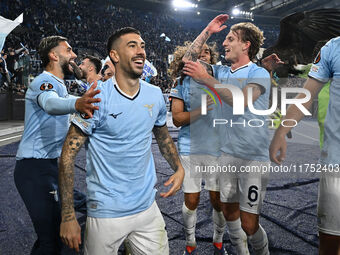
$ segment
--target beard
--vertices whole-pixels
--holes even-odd
[[[62,70],[65,76],[66,75],[70,75],[74,74],[74,72],[70,70],[70,66],[69,62],[65,61],[63,61],[63,63],[61,65]]]
[[[81,75],[80,79],[87,79],[88,75],[87,71],[83,70],[81,70],[82,75]]]
[[[144,71],[139,72],[136,72],[132,70],[129,72],[131,78],[134,79],[139,79],[141,76],[143,72]]]

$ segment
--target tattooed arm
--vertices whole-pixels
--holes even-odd
[[[61,200],[62,210],[61,208],[62,220],[60,230],[60,235],[63,242],[71,248],[73,248],[79,253],[79,244],[81,243],[80,228],[75,215],[74,206],[73,196],[74,180],[74,164],[75,158],[77,154],[88,137],[78,128],[72,124],[69,130],[65,141],[63,146],[62,153],[60,158],[59,167],[59,185]]]
[[[227,27],[226,25],[223,25],[226,21],[228,19],[228,15],[224,14],[221,14],[214,18],[208,25],[194,41],[187,52],[185,54],[183,58],[182,57],[183,62],[192,61],[197,61],[198,57],[201,52],[203,46],[212,34],[217,33],[221,31]]]
[[[167,161],[171,167],[175,172],[168,180],[168,181],[163,184],[166,186],[170,186],[168,185],[173,184],[169,191],[165,193],[159,194],[163,197],[167,197],[175,194],[180,188],[182,184],[184,176],[184,170],[180,161],[174,142],[169,134],[168,129],[166,125],[160,127],[154,126],[153,132],[158,144],[160,150],[163,156]]]

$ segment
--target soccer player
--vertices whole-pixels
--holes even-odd
[[[182,207],[182,211],[186,241],[185,254],[195,254],[197,245],[195,237],[195,233],[197,218],[197,207],[199,203],[202,183],[202,173],[195,174],[194,167],[197,165],[204,166],[215,165],[218,156],[220,156],[220,147],[218,133],[212,127],[210,120],[211,116],[217,111],[216,106],[211,105],[212,99],[208,108],[209,112],[207,117],[201,116],[201,103],[196,101],[193,94],[200,93],[205,86],[197,83],[187,75],[184,79],[181,77],[177,78],[174,86],[171,90],[170,96],[172,97],[172,112],[173,122],[175,126],[180,127],[177,143],[181,161],[186,173],[183,182],[184,202]],[[226,225],[220,203],[219,184],[215,174],[205,178],[205,189],[209,190],[210,200],[213,207],[213,221],[214,231],[213,238],[214,254],[225,254],[223,243],[223,236]],[[174,77],[179,75],[184,65],[182,59],[191,44],[188,41],[184,46],[177,47],[174,53],[174,61],[170,64],[169,72]],[[210,64],[216,64],[218,54],[216,51],[216,45],[210,47],[206,44],[204,44],[198,59]],[[196,146],[191,144],[191,136],[196,134],[190,134],[191,130],[195,132],[195,128],[206,134],[202,137],[206,141],[204,147],[197,150]]]
[[[318,223],[320,242],[319,255],[340,254],[340,220],[339,215],[340,207],[340,181],[338,173],[339,166],[340,152],[339,148],[340,142],[339,122],[340,98],[339,90],[340,82],[340,37],[336,37],[329,41],[321,50],[315,59],[304,87],[311,92],[311,99],[304,105],[307,109],[311,107],[313,100],[322,88],[324,84],[331,80],[329,91],[330,98],[324,125],[324,143],[321,152],[320,159],[320,163],[328,167],[327,171],[323,171],[320,179],[318,201]],[[276,131],[270,146],[270,159],[276,163],[281,164],[285,158],[287,146],[285,139],[285,134],[290,131],[289,126],[292,124],[287,120],[286,127],[280,126]],[[291,105],[288,109],[285,119],[292,119],[299,121],[303,118],[303,114],[295,105]],[[296,98],[304,98],[305,94],[299,94]]]
[[[31,254],[60,254],[61,248],[61,242],[59,236],[60,214],[60,206],[58,194],[58,170],[57,161],[60,155],[63,143],[66,136],[69,124],[69,114],[77,111],[92,116],[92,111],[99,108],[91,104],[101,100],[92,97],[100,92],[95,90],[95,86],[80,98],[69,95],[63,80],[65,75],[73,72],[70,64],[76,57],[66,38],[59,36],[51,36],[42,39],[39,46],[39,52],[44,70],[29,86],[25,98],[25,129],[19,146],[14,174],[14,178],[17,189],[24,202],[32,221],[38,238],[32,249]],[[86,197],[79,197],[84,203]]]
[[[101,60],[98,58],[90,55],[86,55],[83,59],[80,65],[79,64],[79,69],[80,69],[82,73],[82,77],[81,78],[87,80],[85,81],[89,84],[95,83],[94,82],[101,79],[100,70],[101,72],[102,65]]]
[[[106,61],[103,68],[102,67],[101,73],[102,77],[102,81],[105,81],[109,79],[113,76],[115,75],[115,68],[110,59]]]
[[[80,229],[74,213],[72,192],[73,186],[73,169],[75,156],[87,139],[89,143],[87,154],[87,200],[88,216],[86,225],[85,248],[85,254],[116,254],[121,243],[126,238],[133,254],[154,254],[164,255],[169,254],[168,240],[164,221],[155,200],[155,190],[156,176],[154,162],[151,150],[152,132],[155,136],[162,154],[175,172],[164,185],[173,185],[168,191],[159,194],[163,197],[168,197],[180,189],[184,176],[184,170],[181,164],[174,144],[168,132],[166,125],[166,108],[161,89],[139,79],[142,73],[146,57],[144,41],[141,37],[140,32],[133,28],[127,27],[118,30],[109,38],[107,46],[108,54],[116,67],[116,76],[99,85],[101,92],[101,102],[92,119],[84,119],[78,114],[74,119],[64,144],[60,164],[59,181],[61,189],[62,211],[61,236],[64,242],[70,247],[79,250],[80,238]]]
[[[249,166],[253,167],[270,166],[268,153],[269,141],[267,125],[258,125],[265,122],[266,116],[253,114],[249,109],[249,103],[257,110],[267,110],[269,105],[270,83],[270,74],[263,68],[259,67],[252,62],[264,40],[262,31],[251,23],[239,23],[232,26],[223,43],[225,51],[225,59],[231,62],[231,67],[225,66],[206,66],[210,73],[201,64],[196,61],[202,46],[212,34],[222,31],[227,26],[223,23],[228,19],[228,15],[220,15],[213,19],[196,39],[183,59],[186,63],[183,74],[189,75],[197,81],[216,90],[224,102],[222,109],[222,118],[227,120],[229,125],[224,128],[221,137],[221,148],[222,154],[219,160],[220,166],[233,166],[237,171],[220,175],[220,196],[231,242],[235,245],[238,254],[248,254],[247,239],[250,243],[256,254],[269,254],[267,235],[259,223],[259,215],[267,184],[268,175],[260,173],[241,173],[241,168]],[[233,115],[233,102],[243,100],[241,108],[245,110],[243,115]],[[244,98],[233,98],[232,90],[235,91],[235,87],[241,90]],[[254,127],[247,123],[253,119],[259,120]],[[221,83],[226,85],[221,89]]]

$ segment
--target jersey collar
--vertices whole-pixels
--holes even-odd
[[[122,91],[119,86],[117,82],[113,76],[112,79],[114,86],[118,92],[119,93],[123,96],[130,100],[134,100],[139,94],[140,93],[141,85],[139,82],[139,86],[140,84],[138,91],[132,96],[129,95]]]
[[[234,70],[233,71],[231,67],[230,70],[231,71],[229,72],[234,73],[239,70],[250,66],[250,65],[254,63],[251,61],[245,65],[242,66],[237,68]]]

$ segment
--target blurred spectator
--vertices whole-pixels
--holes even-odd
[[[18,52],[14,50],[19,48],[20,43],[23,42],[30,51],[31,73],[35,74],[39,72],[39,58],[37,54],[32,52],[37,47],[42,36],[55,35],[59,35],[66,36],[73,47],[75,52],[82,51],[91,52],[91,55],[95,55],[103,57],[107,55],[106,50],[106,40],[113,31],[119,28],[127,26],[132,26],[141,31],[142,36],[146,43],[146,47],[147,59],[157,68],[158,76],[153,78],[150,82],[160,87],[164,91],[169,90],[169,78],[167,74],[168,64],[167,60],[169,54],[173,53],[176,46],[181,45],[186,41],[193,40],[200,31],[203,25],[207,22],[202,20],[202,24],[188,20],[179,21],[177,17],[173,17],[170,13],[161,12],[155,13],[129,9],[115,6],[109,1],[101,1],[101,5],[94,1],[85,0],[81,1],[51,0],[46,1],[40,0],[1,0],[1,6],[6,14],[6,18],[14,19],[22,12],[24,12],[24,23],[7,36],[6,43],[6,47],[11,48],[10,59],[10,70],[14,71],[14,59],[18,58]],[[279,33],[279,26],[264,25],[256,24],[264,30],[264,34],[266,38],[265,45],[267,46],[274,43]],[[224,51],[222,45],[226,33],[220,33],[213,37],[217,44],[220,54],[224,55]],[[163,32],[167,37],[159,37]],[[27,77],[24,70],[23,79]]]

